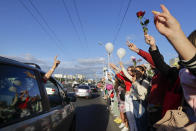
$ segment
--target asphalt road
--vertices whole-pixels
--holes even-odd
[[[113,122],[114,118],[109,112],[106,105],[106,101],[101,98],[99,94],[100,93],[95,93],[92,98],[88,99],[84,98],[77,98],[76,107],[76,131],[120,131],[117,124]]]

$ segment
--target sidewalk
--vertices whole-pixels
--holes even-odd
[[[121,124],[118,124],[113,121],[115,118],[110,112],[108,126],[107,127],[107,131],[121,131],[121,130],[118,126]]]
[[[109,113],[109,119],[107,129],[106,131],[120,131],[122,130],[118,127],[120,124],[115,123],[114,120],[116,117],[115,118],[109,110],[108,109]],[[106,99],[105,101],[103,98],[102,98],[101,98],[104,104],[107,105]]]

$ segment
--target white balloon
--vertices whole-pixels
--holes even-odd
[[[117,54],[120,59],[121,59],[125,56],[126,52],[127,51],[123,48],[119,48],[117,51]]]
[[[106,44],[105,47],[108,54],[111,54],[113,50],[113,47],[114,49],[112,42],[111,44],[110,42]]]

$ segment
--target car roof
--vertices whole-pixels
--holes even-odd
[[[80,85],[77,87],[89,87],[90,89],[90,86],[86,85]]]
[[[6,65],[7,64],[17,66],[26,68],[36,70],[42,73],[46,73],[40,69],[29,65],[24,63],[20,62],[19,61],[4,57],[0,56],[0,64],[5,64]]]

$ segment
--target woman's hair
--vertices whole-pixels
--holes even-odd
[[[135,67],[133,66],[129,66],[127,67],[133,69]]]
[[[146,71],[144,67],[139,65],[140,66],[136,66],[136,68],[138,68],[145,73],[145,71]]]
[[[141,72],[137,71],[136,72],[136,78],[141,78],[140,84],[142,84],[143,81],[146,77],[146,71],[144,67],[139,65],[140,66],[135,67],[138,68],[145,73],[142,75]]]
[[[196,46],[196,30],[194,30],[188,37],[189,41],[192,43],[195,48]]]
[[[115,81],[115,83],[114,88],[117,93],[117,91],[119,86],[120,86],[125,89],[126,88],[123,80],[122,80],[116,76]]]

